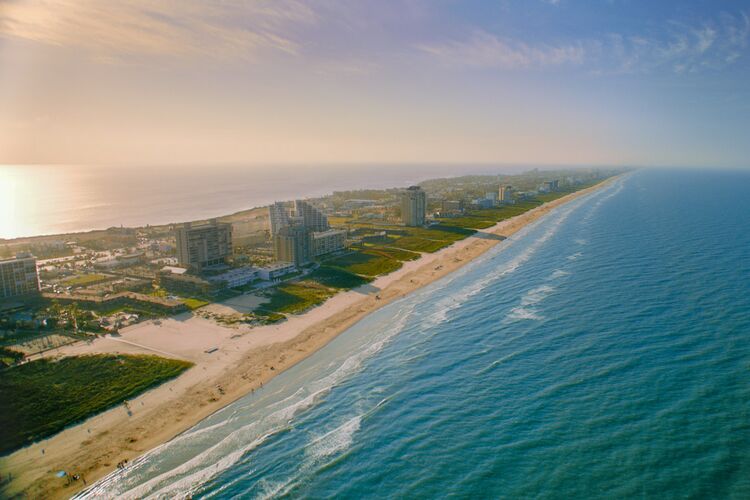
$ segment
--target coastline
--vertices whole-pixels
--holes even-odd
[[[54,475],[59,469],[81,474],[90,484],[112,471],[117,463],[125,459],[130,460],[169,440],[211,414],[247,394],[272,378],[315,352],[368,314],[460,268],[511,235],[563,204],[608,185],[616,176],[586,189],[573,193],[501,222],[479,233],[495,235],[499,238],[471,236],[435,253],[423,255],[420,259],[405,263],[402,268],[358,289],[338,294],[320,306],[280,324],[254,328],[241,335],[232,335],[236,330],[218,326],[214,339],[221,353],[177,378],[130,401],[134,411],[130,417],[120,405],[91,418],[56,435],[0,459],[0,469],[5,479],[10,472],[13,480],[2,492],[7,495],[25,495],[31,497],[58,498],[68,497],[84,487],[81,481],[64,488],[64,481]],[[111,343],[118,342],[118,352],[143,352],[139,345],[120,340],[104,339],[98,346],[112,353]],[[87,352],[87,346],[77,346],[80,351]]]

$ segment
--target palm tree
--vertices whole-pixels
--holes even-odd
[[[61,325],[64,313],[64,308],[60,304],[58,300],[54,299],[48,309],[50,317],[55,319],[55,326]]]
[[[68,306],[67,311],[68,309],[68,314],[73,324],[74,333],[78,333],[78,318],[81,314],[81,310],[76,302],[74,302]]]

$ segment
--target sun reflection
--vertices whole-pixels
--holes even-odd
[[[19,189],[17,177],[17,167],[13,166],[0,166],[0,238],[11,238],[21,232],[20,229],[21,222],[17,214],[17,207],[19,196]]]

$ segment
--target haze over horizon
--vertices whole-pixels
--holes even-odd
[[[338,0],[231,1],[212,4],[195,0],[109,3],[95,0],[13,0],[0,8],[0,163],[144,164],[373,162],[664,165],[733,167],[746,165],[750,147],[744,134],[750,124],[749,60],[750,10],[746,2],[680,2],[543,0],[346,2]]]

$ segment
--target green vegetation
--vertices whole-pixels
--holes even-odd
[[[180,301],[186,305],[190,310],[194,310],[207,305],[211,302],[204,300],[196,298],[181,298]]]
[[[496,224],[496,221],[488,219],[487,217],[477,216],[465,216],[461,217],[446,219],[440,222],[448,226],[453,226],[459,228],[486,229]]]
[[[294,283],[285,283],[273,288],[267,290],[265,294],[270,300],[255,311],[261,314],[276,313],[297,314],[322,303],[329,298],[337,293],[338,290],[331,288],[315,282],[306,280]]]
[[[18,329],[14,329],[12,330],[5,330],[3,335],[0,339],[0,346],[11,346],[34,340],[35,339],[43,337],[50,333],[47,331],[26,331]]]
[[[106,275],[94,273],[95,274],[85,274],[73,276],[62,280],[61,284],[65,286],[80,287],[88,286],[93,284],[100,283],[106,281],[110,279],[110,277]]]
[[[64,358],[58,361],[43,359],[4,370],[0,378],[0,453],[7,453],[40,439],[53,435],[68,426],[134,397],[148,389],[177,376],[192,366],[190,362],[143,355],[93,355]]]
[[[449,241],[452,242],[460,240],[473,233],[475,231],[463,230],[438,224],[427,228],[418,228],[414,227],[404,228],[407,234],[410,236],[433,240]]]
[[[400,268],[402,264],[400,260],[396,260],[385,253],[381,251],[373,249],[357,251],[331,259],[326,262],[327,265],[341,269],[348,272],[365,276],[372,277],[392,272]]]
[[[475,232],[473,229],[468,229],[460,227],[438,224],[428,228],[412,227],[405,227],[396,229],[390,228],[386,229],[389,235],[389,241],[386,246],[411,252],[425,252],[432,253],[448,246],[455,242],[460,240]]]
[[[437,240],[432,240],[408,236],[396,239],[392,244],[394,246],[403,249],[418,252],[425,252],[432,253],[450,245],[455,241]]]
[[[352,289],[367,283],[372,279],[363,277],[341,269],[328,266],[321,266],[307,276],[308,280],[316,282],[328,287],[338,289]]]
[[[441,219],[441,225],[452,226],[458,228],[471,228],[482,229],[490,227],[499,222],[521,214],[542,204],[539,200],[530,200],[502,207],[483,209],[467,210],[463,217]]]
[[[397,248],[384,246],[377,244],[369,244],[364,246],[372,253],[376,254],[400,261],[409,261],[418,259],[421,256],[417,253]]]
[[[263,311],[254,311],[256,312],[247,313],[243,315],[242,321],[249,324],[262,325],[274,324],[285,320],[287,318],[283,314]]]
[[[24,353],[10,349],[4,347],[0,347],[0,367],[7,367],[24,358]]]

